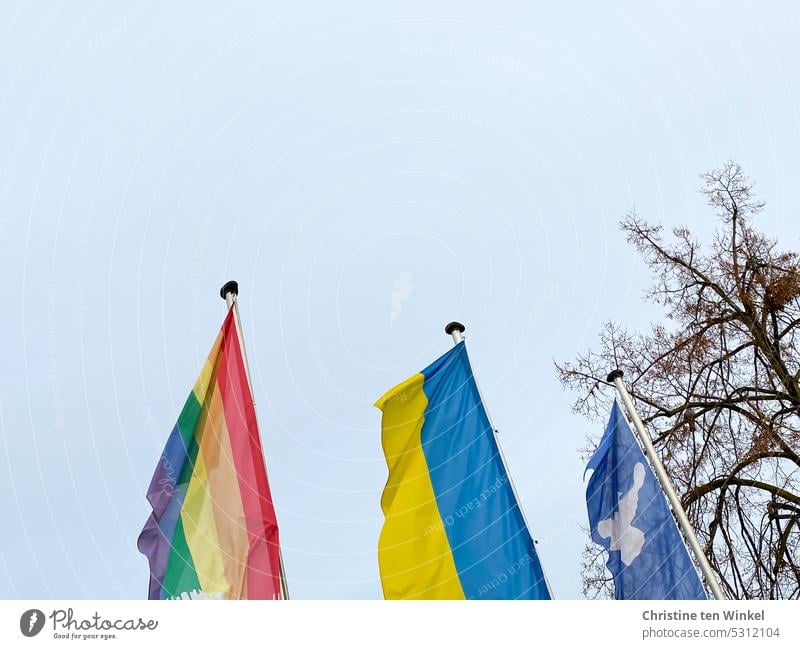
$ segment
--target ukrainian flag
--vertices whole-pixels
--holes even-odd
[[[381,438],[390,474],[381,501],[385,518],[378,549],[380,572],[385,599],[550,599],[550,595],[534,545],[513,492],[493,432],[474,379],[463,341],[428,367],[386,393],[375,404],[383,413]]]

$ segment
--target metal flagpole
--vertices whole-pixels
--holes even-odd
[[[674,512],[704,576],[716,599],[721,600],[726,599],[724,595],[682,505],[654,448],[652,441],[639,416],[623,381],[623,370],[616,369],[607,376],[607,381],[614,384],[629,416],[633,422],[639,438]]]
[[[255,399],[250,374],[248,358],[247,358],[241,326],[238,307],[238,282],[232,280],[225,283],[220,290],[220,295],[226,302],[228,309],[233,309],[234,319],[242,357],[244,362],[244,367],[253,404],[255,411]],[[282,599],[288,600],[289,596],[288,587],[285,574],[282,552],[279,544],[278,550],[279,556],[279,568],[281,593]]]
[[[505,457],[501,445],[497,429],[494,425],[490,415],[478,383],[477,378],[473,371],[472,375],[482,404],[494,436],[499,455],[505,471],[508,478],[509,484],[526,527],[532,540],[536,543],[526,516]],[[462,324],[454,321],[449,323],[445,328],[445,333],[452,336],[455,345],[463,343],[464,339],[463,333],[466,327]],[[552,590],[543,565],[540,558],[539,562],[548,592],[551,599],[554,599]],[[537,549],[537,555],[541,553]]]

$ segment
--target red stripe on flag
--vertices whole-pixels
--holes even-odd
[[[222,400],[248,533],[249,549],[247,572],[247,599],[272,599],[280,597],[279,548],[278,528],[267,477],[252,395],[250,391],[232,308],[223,324],[223,342],[217,378]]]

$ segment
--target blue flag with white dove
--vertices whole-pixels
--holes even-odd
[[[592,539],[608,551],[607,566],[614,578],[616,599],[706,599],[705,592],[659,484],[616,402],[603,437],[586,470],[594,470],[587,487],[587,504]]]

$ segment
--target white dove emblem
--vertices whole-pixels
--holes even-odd
[[[628,566],[640,555],[646,537],[641,530],[631,525],[638,506],[638,493],[644,483],[645,469],[643,463],[637,463],[634,468],[634,482],[630,490],[619,500],[618,511],[614,514],[613,518],[601,520],[598,524],[597,531],[602,538],[611,538],[610,551],[620,550],[622,563]]]

